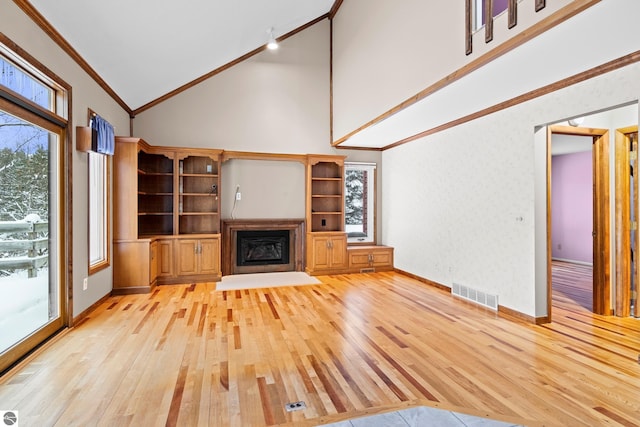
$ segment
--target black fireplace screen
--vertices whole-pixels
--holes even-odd
[[[237,254],[236,261],[238,266],[266,265],[277,264],[287,264],[290,262],[289,255],[289,230],[248,231],[237,231]]]

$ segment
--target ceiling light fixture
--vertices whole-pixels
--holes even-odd
[[[267,30],[267,32],[269,35],[267,46],[268,49],[273,50],[278,49],[278,44],[273,34],[273,29],[272,27]]]

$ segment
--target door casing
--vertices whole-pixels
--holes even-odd
[[[551,145],[552,135],[556,134],[593,137],[592,149],[593,161],[593,305],[593,310],[595,314],[612,315],[611,300],[611,276],[610,269],[611,265],[610,256],[611,252],[610,233],[609,142],[609,129],[586,128],[554,125],[548,127],[547,136],[547,319],[550,323],[552,316],[552,272],[551,255],[552,251],[551,226]]]

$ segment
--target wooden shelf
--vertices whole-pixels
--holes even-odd
[[[182,173],[178,175],[181,177],[207,177],[218,178],[218,175],[216,174],[201,174],[203,173],[198,174],[194,173]]]
[[[150,172],[139,169],[138,172],[139,175],[156,176],[166,176],[173,177],[173,173],[157,172]]]

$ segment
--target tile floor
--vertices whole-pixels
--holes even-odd
[[[358,418],[340,422],[322,425],[321,427],[418,427],[427,426],[450,427],[512,427],[518,425],[464,414],[430,407],[421,406],[403,410]]]

